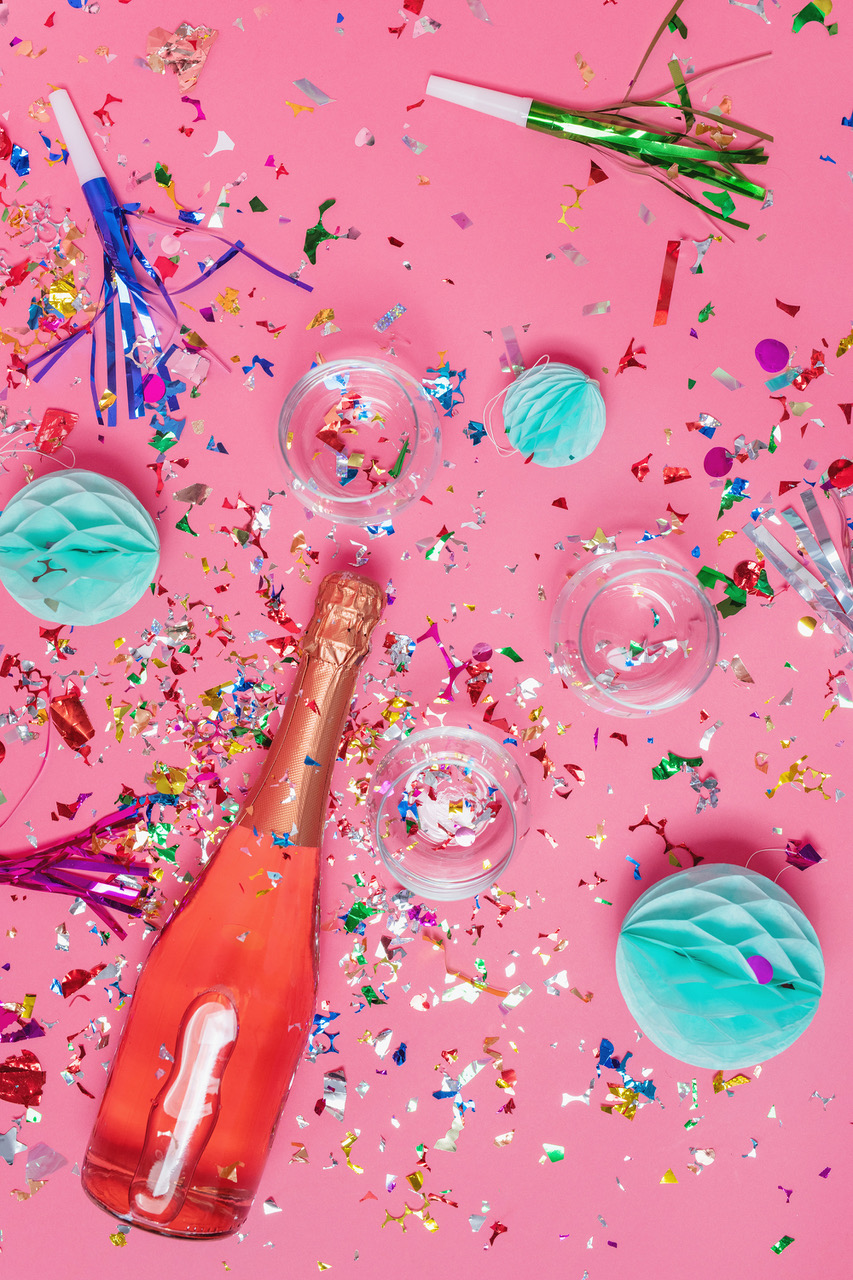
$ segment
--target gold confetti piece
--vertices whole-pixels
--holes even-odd
[[[597,824],[595,834],[593,835],[587,835],[585,838],[593,842],[596,848],[600,849],[607,837],[604,831],[605,821],[603,821]]]
[[[814,632],[817,625],[817,621],[814,617],[808,616],[803,616],[798,620],[797,627],[799,633],[806,637],[810,637]]]
[[[406,1180],[416,1192],[420,1191],[424,1181],[422,1173],[416,1171],[406,1176]]]
[[[117,1232],[110,1234],[109,1239],[112,1244],[117,1247],[124,1247],[127,1243],[127,1236],[121,1232]]]
[[[22,1006],[21,1019],[32,1019],[34,1007],[36,1000],[36,994],[26,994],[22,1002]]]
[[[660,1180],[660,1185],[668,1184],[670,1185],[677,1184],[678,1180],[672,1169],[670,1167]]]
[[[228,286],[222,293],[217,295],[215,300],[217,305],[223,310],[234,315],[239,314],[240,308],[237,301],[240,291]],[[240,357],[233,357],[232,359],[239,362]]]
[[[99,398],[98,405],[101,410],[107,409],[115,403],[117,398],[116,395],[107,389],[103,392]]]
[[[318,311],[306,327],[307,330],[320,327],[330,323],[334,321],[335,315],[333,306]]]
[[[357,1174],[362,1174],[364,1169],[352,1161],[351,1156],[352,1149],[359,1136],[359,1132],[349,1131],[341,1145],[343,1151],[346,1157],[347,1166]]]
[[[713,1078],[713,1088],[715,1093],[719,1093],[725,1090],[750,1083],[750,1078],[742,1073],[738,1073],[724,1082],[722,1071],[718,1071]]]
[[[575,60],[584,83],[584,90],[588,87],[595,75],[595,73],[585,60],[580,52],[575,54]]]

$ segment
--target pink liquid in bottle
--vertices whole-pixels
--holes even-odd
[[[302,661],[262,778],[251,800],[154,944],[136,988],[82,1170],[83,1187],[104,1209],[136,1225],[171,1235],[196,1238],[231,1233],[243,1222],[257,1190],[274,1134],[310,1029],[316,995],[319,894],[319,850],[330,778],[359,663],[369,650],[369,638],[384,605],[384,592],[372,581],[352,574],[330,574],[321,585],[314,617],[305,636]]]

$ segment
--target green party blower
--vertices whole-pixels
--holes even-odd
[[[670,65],[677,99],[628,99],[614,106],[583,113],[536,99],[489,89],[433,75],[428,80],[426,94],[527,128],[576,141],[616,157],[630,168],[652,166],[645,172],[709,215],[746,230],[749,225],[732,217],[735,207],[731,193],[764,201],[767,191],[740,173],[737,164],[764,164],[768,160],[761,145],[720,150],[706,144],[698,135],[717,134],[723,146],[734,139],[726,130],[737,129],[757,139],[772,141],[771,136],[722,116],[693,108],[676,59]],[[698,124],[695,135],[657,126],[624,113],[625,108],[667,108],[681,113],[686,131],[693,127],[695,117],[707,117],[713,125]],[[678,185],[680,179],[690,179],[720,187],[720,192],[702,191],[710,206],[692,197]]]

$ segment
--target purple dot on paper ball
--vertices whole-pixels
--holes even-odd
[[[724,447],[718,446],[710,449],[705,456],[703,465],[707,474],[716,478],[724,476],[730,471],[733,465],[733,460]]]
[[[781,341],[773,339],[765,339],[756,344],[755,355],[758,362],[765,371],[772,373],[776,373],[786,368],[789,358],[789,350]]]
[[[146,403],[158,403],[163,397],[165,393],[165,382],[159,375],[149,375],[145,380],[143,386],[144,399]]]
[[[763,984],[767,984],[772,980],[773,974],[773,968],[770,962],[765,958],[759,955],[754,955],[747,958],[747,962],[750,966],[755,974],[758,983]]]

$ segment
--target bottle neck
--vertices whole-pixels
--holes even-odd
[[[338,747],[353,693],[356,675],[361,656],[351,650],[345,655],[320,643],[312,646],[312,651],[303,655],[263,772],[241,817],[241,824],[255,828],[259,833],[268,831],[295,845],[317,848],[321,844],[327,798]]]

